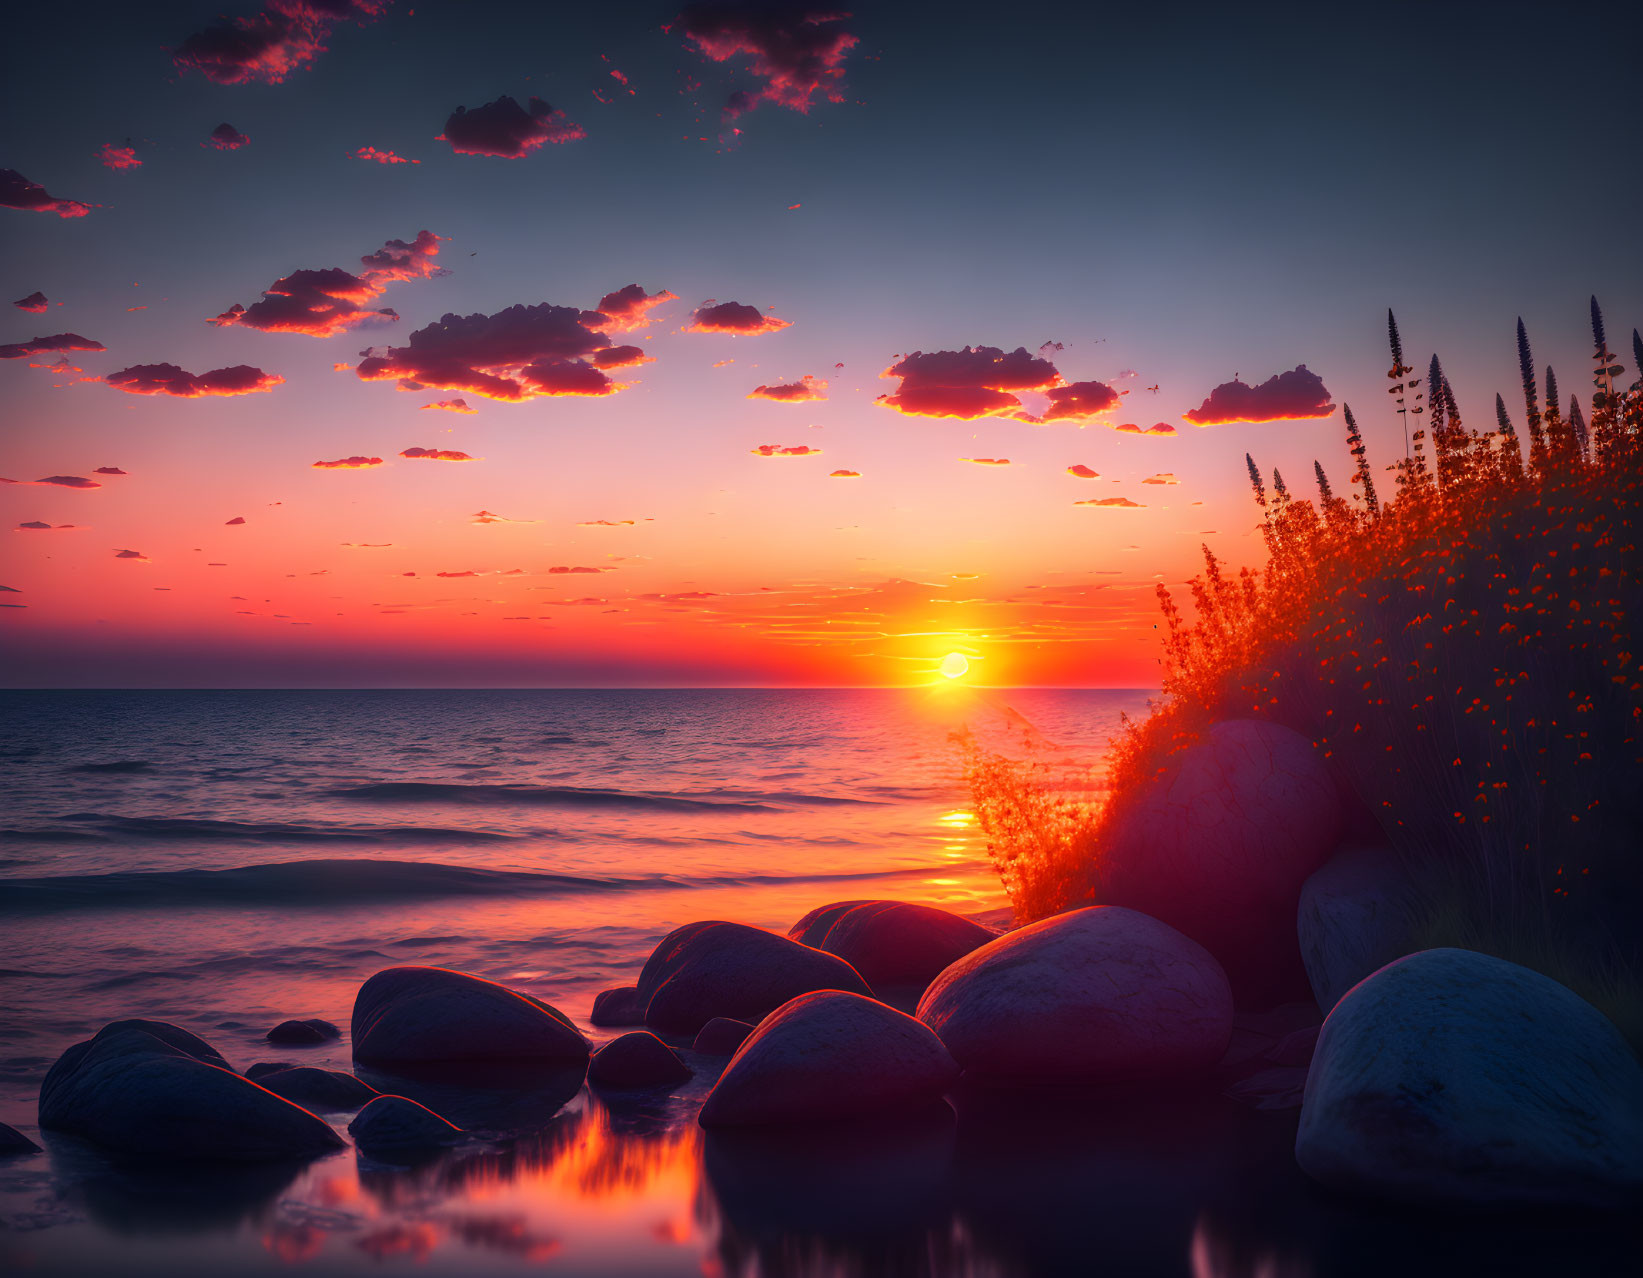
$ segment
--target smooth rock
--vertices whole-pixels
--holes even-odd
[[[352,1075],[345,1072],[300,1066],[258,1075],[255,1081],[267,1090],[314,1111],[350,1111],[358,1109],[382,1093]]]
[[[1298,908],[1297,930],[1302,959],[1318,1008],[1327,1014],[1352,986],[1388,963],[1413,951],[1416,906],[1408,877],[1395,854],[1386,848],[1353,848],[1338,853],[1304,882]]]
[[[797,995],[827,988],[862,994],[871,992],[858,973],[844,960],[762,929],[723,921],[701,921],[683,926],[665,937],[644,965],[637,987],[647,1026],[662,1033],[695,1035],[713,1017],[726,1017],[755,1022]]]
[[[39,1152],[41,1147],[16,1129],[4,1123],[0,1123],[0,1157],[10,1157]]]
[[[698,1120],[706,1127],[807,1123],[907,1110],[936,1102],[959,1077],[959,1067],[939,1038],[924,1024],[876,1000],[852,993],[820,990],[794,998],[763,1019],[733,1057],[703,1105]]]
[[[604,1045],[593,1054],[588,1067],[588,1082],[597,1087],[621,1090],[645,1089],[669,1086],[692,1077],[692,1071],[676,1053],[651,1032],[635,1031],[621,1036]]]
[[[637,987],[628,986],[608,989],[596,995],[589,1021],[596,1026],[608,1028],[644,1024],[643,1008],[639,1001]]]
[[[590,1051],[587,1041],[564,1014],[540,1000],[472,975],[434,967],[393,967],[366,980],[356,998],[352,1018],[353,1055],[359,1060],[383,1065],[440,1061],[530,1059],[585,1061]]]
[[[1227,978],[1213,956],[1201,945],[1156,919],[1122,907],[1091,907],[1046,919],[1003,936],[954,963],[934,981],[918,1005],[918,1018],[933,1029],[965,1070],[986,1077],[1023,1080],[1131,1080],[1202,1074],[1214,1067],[1231,1041],[1234,1007]]]
[[[256,1081],[265,1075],[301,1067],[298,1061],[265,1061],[251,1064],[242,1071],[245,1077]]]
[[[1167,772],[1123,804],[1100,851],[1095,884],[1102,901],[1144,912],[1180,930],[1212,952],[1224,968],[1241,1005],[1262,1006],[1304,994],[1307,984],[1294,929],[1302,883],[1335,851],[1343,817],[1336,782],[1310,740],[1285,727],[1257,720],[1233,720],[1216,724],[1172,762]]]
[[[185,1030],[159,1022],[135,1020],[110,1023],[90,1040],[72,1046],[54,1064],[42,1084],[39,1107],[41,1127],[77,1135],[116,1151],[161,1157],[250,1161],[304,1158],[327,1152],[343,1144],[328,1125],[311,1113],[232,1071],[213,1048]]]
[[[328,1021],[316,1018],[301,1020],[287,1020],[269,1030],[265,1037],[267,1041],[282,1045],[314,1045],[340,1037],[340,1032],[337,1026]]]
[[[1307,1082],[1295,1149],[1301,1169],[1320,1182],[1345,1190],[1430,1204],[1612,1204],[1643,1198],[1643,1069],[1614,1025],[1598,1010],[1552,979],[1510,962],[1464,950],[1434,948],[1396,960],[1353,987],[1332,1010],[1320,1033]]]
[[[849,963],[875,991],[909,987],[923,990],[944,968],[997,937],[994,932],[960,916],[933,907],[896,901],[876,900],[837,903],[814,910],[799,921],[789,933],[790,939],[836,955]]]
[[[359,1148],[369,1154],[383,1153],[388,1154],[434,1149],[459,1143],[466,1136],[462,1130],[421,1104],[402,1096],[380,1095],[361,1110],[349,1124],[347,1129]]]
[[[722,1056],[731,1056],[753,1031],[755,1026],[745,1021],[717,1016],[701,1028],[692,1044],[692,1050],[705,1055]]]

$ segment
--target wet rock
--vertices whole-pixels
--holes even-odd
[[[330,1127],[316,1116],[229,1069],[220,1054],[189,1032],[161,1022],[134,1020],[109,1023],[91,1040],[71,1046],[50,1069],[39,1094],[41,1127],[77,1135],[113,1150],[159,1157],[250,1161],[304,1158],[327,1152],[343,1144]]]
[[[707,1022],[698,1033],[692,1045],[692,1050],[705,1055],[731,1056],[753,1031],[755,1027],[746,1021],[723,1017],[717,1017]]]
[[[428,1062],[520,1059],[586,1061],[590,1045],[565,1015],[542,1001],[478,977],[435,967],[394,967],[378,973],[365,982],[357,995],[351,1021],[354,1058],[382,1065]]]
[[[1431,1204],[1611,1204],[1643,1196],[1643,1069],[1609,1019],[1564,986],[1526,968],[1475,952],[1437,948],[1395,960],[1350,989],[1322,1026],[1308,1079],[1296,1142],[1296,1158],[1307,1175],[1340,1189]]]
[[[807,1123],[906,1110],[936,1102],[958,1078],[959,1067],[939,1038],[925,1025],[878,1001],[852,993],[821,990],[796,997],[765,1018],[739,1048],[702,1107],[698,1121],[706,1127]]]
[[[608,1028],[644,1024],[643,1008],[639,1001],[637,988],[629,986],[607,989],[596,996],[590,1018],[592,1025]]]
[[[868,995],[870,989],[855,970],[842,959],[762,929],[721,921],[703,921],[680,927],[663,939],[644,966],[637,987],[647,1026],[662,1033],[695,1035],[713,1017],[726,1017],[755,1022],[797,995],[827,988]]]
[[[897,988],[923,990],[947,966],[995,938],[997,933],[953,913],[927,906],[895,901],[880,900],[843,902],[819,908],[802,918],[789,933],[790,939],[834,954],[851,964],[877,993]]]
[[[677,1054],[657,1037],[647,1031],[636,1031],[621,1036],[606,1044],[593,1054],[588,1069],[588,1082],[595,1087],[625,1090],[665,1087],[691,1078],[692,1071]]]
[[[316,1018],[302,1020],[286,1020],[268,1031],[265,1037],[269,1042],[281,1045],[302,1046],[315,1045],[341,1036],[337,1026],[328,1021]]]
[[[1303,963],[1318,1006],[1326,1015],[1352,986],[1386,964],[1413,951],[1416,908],[1407,874],[1392,851],[1384,848],[1357,848],[1341,851],[1308,878],[1302,888],[1298,911],[1298,936]]]
[[[918,1005],[918,1017],[934,1030],[966,1072],[1005,1080],[1128,1080],[1204,1074],[1217,1064],[1231,1039],[1234,1008],[1227,978],[1211,953],[1190,938],[1147,915],[1119,907],[1091,907],[1050,918],[1007,934],[954,963],[934,981]]]
[[[345,1072],[300,1066],[261,1074],[254,1079],[259,1085],[290,1101],[316,1111],[355,1111],[380,1094],[376,1089]]]
[[[1288,728],[1254,719],[1217,723],[1117,815],[1102,850],[1100,883],[1103,900],[1148,914],[1186,934],[1212,952],[1226,971],[1241,1006],[1262,1006],[1304,994],[1307,986],[1294,926],[1302,884],[1335,850],[1343,818],[1337,786],[1311,741]]]
[[[459,1143],[466,1136],[462,1130],[421,1104],[402,1096],[380,1095],[364,1107],[349,1124],[348,1131],[359,1148],[369,1154],[399,1154],[435,1149]]]
[[[39,1152],[41,1147],[13,1127],[0,1122],[0,1157],[9,1157]]]
[[[256,1080],[265,1075],[301,1067],[297,1061],[266,1061],[254,1063],[242,1071],[245,1077]]]

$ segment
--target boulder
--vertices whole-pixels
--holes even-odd
[[[1461,949],[1433,949],[1395,960],[1353,987],[1336,1005],[1323,1025],[1308,1076],[1295,1148],[1302,1171],[1331,1187],[1428,1204],[1610,1204],[1643,1196],[1643,1068],[1611,1021],[1557,981],[1513,963]]]
[[[755,1026],[745,1021],[717,1016],[701,1028],[692,1044],[692,1050],[705,1055],[720,1056],[731,1056],[753,1031]]]
[[[639,1001],[637,988],[629,986],[607,989],[596,996],[590,1017],[591,1024],[606,1028],[644,1024],[643,1008]]]
[[[1347,990],[1376,970],[1414,950],[1415,904],[1407,875],[1394,853],[1386,848],[1354,848],[1339,852],[1305,881],[1299,901],[1297,927],[1302,960],[1319,1009],[1327,1015]]]
[[[466,1137],[462,1130],[421,1104],[402,1096],[380,1095],[361,1110],[349,1124],[348,1131],[358,1147],[369,1155],[405,1153],[434,1149],[457,1144]]]
[[[586,1061],[590,1049],[586,1040],[563,1013],[539,1000],[469,974],[433,967],[396,967],[379,972],[364,983],[357,995],[352,1016],[352,1052],[357,1060],[383,1065],[431,1062],[515,1059]]]
[[[188,1032],[161,1022],[133,1020],[109,1023],[91,1040],[71,1046],[50,1069],[41,1087],[39,1110],[41,1128],[69,1133],[121,1152],[173,1158],[249,1161],[305,1158],[328,1152],[343,1145],[332,1129],[315,1115],[232,1071],[213,1048]]]
[[[726,1017],[755,1022],[797,995],[827,988],[868,995],[869,988],[856,971],[842,959],[760,928],[720,921],[703,921],[683,926],[665,937],[644,965],[636,988],[647,1026],[662,1033],[695,1035],[713,1017]]]
[[[331,1022],[317,1018],[301,1020],[286,1020],[267,1032],[266,1040],[274,1044],[301,1046],[315,1045],[341,1036],[338,1027]]]
[[[39,1152],[41,1147],[14,1128],[4,1123],[0,1123],[0,1157],[9,1157]]]
[[[947,966],[997,937],[994,932],[956,914],[924,905],[882,900],[845,902],[819,908],[804,916],[788,934],[791,939],[833,954],[850,963],[877,993],[896,988],[923,990]]]
[[[349,1073],[301,1066],[259,1074],[254,1080],[262,1087],[297,1104],[315,1111],[356,1111],[381,1093]]]
[[[958,961],[939,976],[918,1004],[918,1018],[933,1029],[967,1073],[994,1078],[1024,1080],[1127,1080],[1205,1074],[1217,1064],[1231,1039],[1234,1009],[1228,981],[1219,964],[1203,946],[1158,920],[1122,907],[1090,907],[1043,920],[1003,936]]]
[[[878,1001],[857,994],[827,990],[798,995],[765,1018],[739,1048],[704,1103],[698,1118],[703,1127],[714,1127],[809,1123],[907,1110],[938,1101],[959,1076],[959,1068],[939,1038],[925,1025]]]
[[[1171,762],[1167,771],[1116,810],[1100,854],[1097,889],[1103,902],[1142,911],[1183,932],[1213,953],[1226,971],[1241,1006],[1266,1006],[1306,993],[1307,986],[1294,931],[1301,885],[1335,850],[1343,817],[1338,789],[1322,757],[1307,738],[1280,725],[1254,720],[1234,720],[1216,724]]]
[[[657,1037],[647,1031],[635,1031],[621,1036],[604,1045],[593,1054],[588,1067],[588,1082],[595,1087],[619,1090],[629,1090],[667,1087],[690,1078],[693,1072],[677,1054]]]

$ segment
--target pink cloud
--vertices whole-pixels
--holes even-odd
[[[761,313],[756,307],[738,302],[719,303],[710,299],[692,313],[691,322],[683,331],[689,333],[700,333],[742,335],[757,335],[779,331],[791,326],[791,322]]]
[[[461,451],[413,447],[402,451],[399,455],[404,458],[459,462],[476,459]]]
[[[174,364],[134,365],[107,375],[100,380],[115,389],[130,393],[147,395],[162,394],[176,397],[235,396],[269,391],[284,382],[284,378],[247,365],[240,365],[214,370],[198,375],[189,373]]]
[[[1138,435],[1161,436],[1173,436],[1178,433],[1172,424],[1159,422],[1144,430],[1138,425],[1134,423],[1123,423],[1112,428],[1118,432]]]
[[[240,132],[225,121],[217,126],[201,146],[222,150],[236,150],[248,144],[250,140],[248,136]]]
[[[359,469],[379,466],[383,464],[383,459],[379,457],[371,457],[360,455],[355,455],[330,461],[317,461],[312,464],[312,468],[325,469]]]
[[[1067,474],[1076,477],[1086,479],[1099,478],[1099,473],[1084,464],[1076,464],[1065,469]]]
[[[27,179],[15,170],[0,168],[0,206],[21,210],[53,213],[64,219],[85,217],[92,207],[84,202],[59,199],[50,195],[43,187]]]
[[[43,292],[37,291],[13,303],[15,307],[24,311],[37,314],[45,312],[49,307],[49,302]]]
[[[688,6],[678,20],[685,43],[716,64],[745,57],[748,72],[757,82],[753,89],[732,92],[723,109],[724,117],[730,121],[766,102],[806,114],[817,99],[838,103],[845,101],[844,64],[849,51],[860,42],[845,28],[849,13],[791,4],[701,3]]]
[[[861,473],[851,470],[841,469],[830,472],[829,477],[844,478],[850,478],[861,477]]]
[[[644,328],[655,320],[650,311],[667,302],[677,300],[676,295],[665,289],[650,295],[639,284],[632,284],[605,295],[596,308],[604,318],[603,329],[617,333],[633,331]]]
[[[447,120],[444,130],[436,139],[449,142],[456,153],[519,159],[547,143],[560,144],[585,137],[585,130],[567,118],[564,112],[533,96],[524,109],[510,96],[504,95],[494,101],[470,110],[459,105]]]
[[[1146,478],[1140,482],[1149,485],[1175,485],[1179,482],[1173,473],[1159,473]]]
[[[473,409],[462,398],[455,398],[421,405],[420,409],[424,411],[432,410],[445,411],[461,414],[474,414],[477,410]]]
[[[749,451],[754,455],[765,457],[807,456],[820,454],[823,450],[806,445],[794,446],[783,446],[772,444],[763,444]]]
[[[608,348],[594,353],[592,360],[595,366],[601,369],[609,369],[629,367],[655,362],[654,357],[650,356],[640,347],[633,345],[622,345]]]
[[[25,342],[0,345],[0,359],[14,359],[49,352],[76,351],[103,351],[107,349],[103,344],[73,333],[62,333],[44,337],[37,337]]]
[[[123,476],[129,474],[122,469],[117,467],[98,467],[93,473],[97,474],[115,476]]]
[[[1012,464],[1009,458],[997,458],[965,457],[958,460],[984,466],[1007,466]]]
[[[747,399],[762,399],[791,403],[827,400],[828,383],[824,380],[819,380],[807,374],[798,382],[770,385],[760,385],[747,395]]]
[[[173,62],[182,71],[196,71],[217,84],[281,83],[290,75],[309,66],[326,48],[333,27],[345,18],[364,23],[387,10],[392,0],[273,0],[255,15],[225,21],[186,38],[173,55]]]
[[[1104,383],[1097,381],[1083,381],[1046,389],[1044,393],[1050,401],[1049,407],[1038,420],[1043,422],[1064,421],[1084,421],[1114,409],[1121,403],[1118,392]]]
[[[372,146],[365,146],[351,153],[354,157],[376,162],[382,165],[399,165],[406,164],[419,165],[421,161],[400,156],[390,150],[380,150]]]
[[[1334,412],[1331,395],[1319,377],[1303,364],[1290,371],[1276,374],[1257,386],[1251,386],[1236,379],[1217,386],[1199,408],[1183,414],[1183,419],[1199,427],[1237,422],[1257,423],[1284,420],[1306,420],[1326,418]]]
[[[142,161],[136,157],[134,146],[117,147],[105,142],[97,153],[97,158],[107,168],[119,170],[141,167]]]
[[[1134,509],[1145,508],[1142,504],[1136,503],[1126,497],[1115,497],[1078,501],[1073,504],[1079,506]]]
[[[982,346],[954,351],[914,352],[888,367],[880,377],[901,379],[896,393],[878,396],[875,403],[907,415],[970,420],[986,416],[1025,417],[1017,391],[1046,391],[1062,382],[1056,366],[1019,348],[1007,354],[1000,348]]]

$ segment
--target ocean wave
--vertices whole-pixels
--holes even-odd
[[[525,805],[594,808],[619,808],[688,811],[731,809],[742,811],[772,811],[768,805],[752,801],[693,798],[677,794],[609,790],[568,786],[547,786],[472,784],[420,782],[383,782],[328,790],[330,796],[377,802],[439,802],[484,805]]]
[[[348,843],[387,846],[459,844],[506,841],[515,836],[484,831],[415,826],[337,827],[276,823],[260,823],[178,818],[124,817],[94,813],[74,813],[63,819],[84,823],[86,829],[51,827],[6,829],[3,833],[17,839],[52,842],[77,841],[107,841],[109,837],[163,841],[197,841],[271,843]]]

